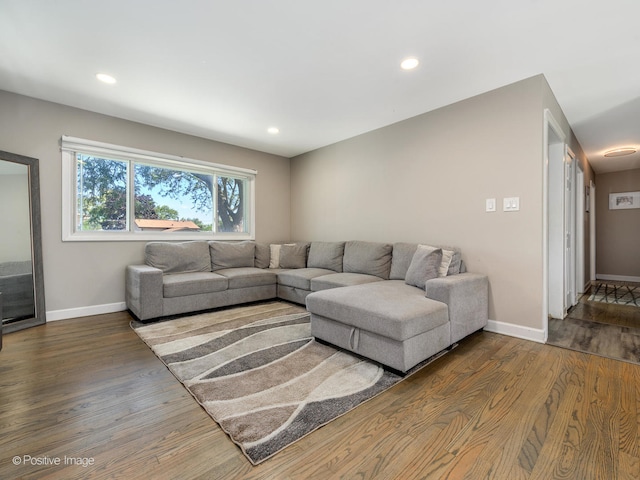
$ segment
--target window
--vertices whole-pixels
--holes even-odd
[[[255,171],[192,160],[64,136],[62,140],[63,182],[63,241],[105,240],[202,239],[254,239],[254,195]]]

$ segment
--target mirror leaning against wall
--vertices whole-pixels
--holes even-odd
[[[0,234],[0,317],[2,321],[0,332],[0,342],[3,334],[46,323],[41,235],[39,180],[39,163],[37,159],[2,151],[0,151],[0,217],[1,221]]]

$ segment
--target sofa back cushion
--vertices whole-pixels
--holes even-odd
[[[235,242],[230,242],[210,241],[209,244],[211,259],[211,270],[214,271],[228,268],[249,267],[254,267],[255,263],[255,242],[251,241]]]
[[[358,241],[350,241],[345,244],[343,260],[343,271],[346,273],[360,273],[372,275],[385,279],[389,279],[391,263],[392,245],[385,243]]]
[[[201,241],[191,241],[187,242],[174,243],[166,242],[150,242],[145,245],[145,263],[150,266],[157,268],[168,274],[175,273],[198,272],[204,272],[211,271],[211,261],[207,242]]]
[[[332,270],[339,273],[343,271],[343,259],[345,244],[345,242],[312,242],[310,247],[307,266],[311,268],[320,268]]]

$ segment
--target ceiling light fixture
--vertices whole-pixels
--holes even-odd
[[[606,157],[615,157],[629,155],[635,153],[636,153],[636,149],[632,147],[623,147],[625,148],[621,148],[610,150],[604,153],[605,158]]]
[[[112,76],[107,74],[102,73],[98,73],[97,75],[96,73],[96,78],[102,82],[109,84],[114,84],[118,81]]]
[[[267,130],[268,133],[274,135],[278,134],[280,132],[278,128],[276,127],[269,127]]]
[[[417,67],[419,63],[419,61],[415,58],[408,58],[404,60],[403,60],[400,65],[402,69],[407,70],[411,70]]]

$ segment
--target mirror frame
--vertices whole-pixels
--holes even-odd
[[[35,313],[34,317],[20,320],[2,325],[3,334],[46,323],[46,313],[44,287],[41,223],[40,190],[39,165],[39,159],[11,153],[0,150],[0,160],[26,165],[28,169],[31,237],[32,265],[34,289],[34,305]]]

